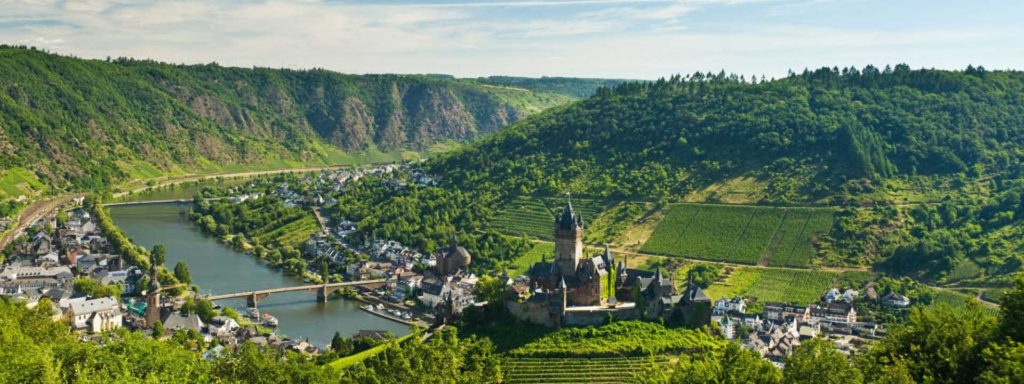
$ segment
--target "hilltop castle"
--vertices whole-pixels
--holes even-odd
[[[689,281],[684,292],[678,295],[672,278],[664,276],[660,270],[654,272],[629,268],[624,261],[617,264],[607,245],[603,253],[585,258],[582,240],[585,227],[583,219],[574,209],[570,200],[554,221],[555,249],[553,261],[548,262],[546,257],[529,269],[527,275],[518,277],[509,289],[506,304],[511,313],[519,319],[550,326],[602,324],[610,317],[618,319],[650,319],[663,318],[670,323],[695,327],[710,324],[711,302],[701,288]]]

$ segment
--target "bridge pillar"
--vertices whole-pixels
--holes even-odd
[[[329,295],[331,293],[325,284],[317,289],[317,299],[318,303],[326,303]]]
[[[267,293],[253,293],[246,296],[247,307],[256,307],[259,301],[265,298],[270,295]]]

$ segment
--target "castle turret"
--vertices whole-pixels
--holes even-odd
[[[563,273],[572,274],[576,271],[582,257],[583,250],[582,241],[584,228],[582,218],[574,210],[571,203],[571,199],[567,199],[567,204],[561,213],[556,219],[554,227],[555,233],[555,261],[559,266]]]

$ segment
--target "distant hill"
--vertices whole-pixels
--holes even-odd
[[[845,199],[879,192],[884,180],[941,177],[977,178],[995,173],[1014,172],[1024,156],[1024,73],[993,71],[971,68],[966,71],[916,70],[901,65],[889,70],[823,69],[768,82],[748,82],[734,76],[702,74],[646,83],[628,83],[600,90],[594,98],[533,116],[435,162],[435,169],[450,176],[454,183],[495,189],[501,193],[555,195],[567,192],[594,197],[635,198],[685,198],[691,200],[760,203],[842,203]]]
[[[599,87],[613,87],[626,82],[630,80],[557,77],[549,77],[533,78],[502,76],[491,76],[473,79],[481,83],[499,86],[520,88],[538,92],[546,92],[566,95],[581,98],[591,97]]]
[[[436,144],[466,141],[553,106],[564,104],[595,91],[600,83],[594,80],[557,79],[557,85],[547,86],[553,79],[515,79],[517,86],[431,75],[348,75],[322,70],[242,69],[215,65],[175,65],[133,59],[83,60],[20,47],[0,46],[0,178],[5,170],[18,169],[19,175],[34,175],[49,184],[73,188],[98,188],[123,179],[152,177],[166,172],[223,168],[238,165],[378,161],[396,158],[401,150],[424,151]],[[30,188],[24,182],[7,191]]]

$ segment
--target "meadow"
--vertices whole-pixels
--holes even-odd
[[[814,255],[813,237],[828,231],[832,224],[832,210],[825,208],[801,208],[691,204],[679,204],[671,207],[663,220],[659,222],[650,238],[641,246],[641,251],[663,255],[747,264],[758,264],[774,266],[807,266]]]

